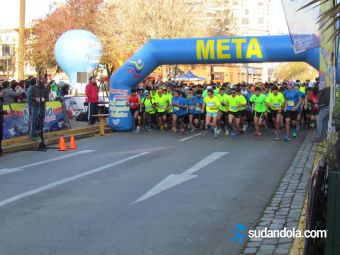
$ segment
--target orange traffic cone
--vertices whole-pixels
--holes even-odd
[[[58,149],[60,151],[66,151],[67,150],[65,142],[64,137],[60,137]]]
[[[77,147],[74,135],[72,133],[70,140],[70,144],[69,149],[77,149]]]

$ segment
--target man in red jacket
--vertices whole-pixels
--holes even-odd
[[[88,117],[89,125],[92,126],[95,122],[95,118],[92,116],[98,113],[98,93],[99,91],[96,83],[96,79],[94,77],[90,77],[89,82],[86,87],[86,91],[88,106]]]

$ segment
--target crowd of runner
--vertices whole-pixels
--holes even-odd
[[[307,81],[303,83],[297,82],[246,84],[231,85],[227,83],[223,84],[199,85],[174,84],[169,82],[143,88],[132,89],[128,102],[137,134],[142,130],[149,131],[156,129],[163,131],[171,129],[174,134],[179,133],[183,135],[186,131],[192,133],[199,132],[204,136],[209,130],[216,139],[223,134],[234,136],[242,135],[247,130],[252,130],[257,139],[262,138],[262,130],[272,128],[275,140],[279,140],[281,132],[285,141],[291,141],[291,137],[297,137],[297,131],[303,126],[314,128],[318,111],[318,83]]]

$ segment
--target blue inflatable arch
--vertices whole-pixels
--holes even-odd
[[[320,54],[320,49],[316,48],[297,54],[294,53],[290,37],[288,34],[287,36],[269,36],[247,37],[229,37],[207,38],[181,39],[173,39],[151,40],[135,54],[110,77],[110,93],[109,126],[116,131],[130,131],[132,128],[132,121],[130,112],[126,102],[132,88],[142,81],[156,68],[161,65],[184,64],[205,64],[228,63],[249,63],[272,62],[305,62],[319,70]]]

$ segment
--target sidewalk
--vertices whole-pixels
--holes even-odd
[[[44,133],[45,144],[47,145],[58,144],[60,136],[64,136],[64,137],[67,142],[70,138],[70,135],[74,135],[76,139],[87,138],[99,133],[99,126],[97,125],[89,127],[87,122],[82,122],[70,120],[72,129],[63,130],[46,133]],[[16,152],[25,150],[36,149],[38,148],[38,143],[31,141],[30,136],[19,136],[21,137],[16,137],[8,139],[2,141],[3,152],[4,154]],[[112,129],[107,126],[105,132],[108,133],[112,132]]]
[[[313,132],[311,130],[306,136],[304,141],[298,150],[285,175],[282,179],[277,189],[268,205],[265,209],[263,214],[257,225],[252,229],[261,230],[267,228],[271,230],[281,230],[285,228],[290,229],[297,229],[300,221],[300,216],[305,213],[303,211],[305,204],[305,199],[310,179],[311,173],[316,155],[318,143],[311,142]],[[247,242],[243,251],[242,255],[289,254],[294,242],[292,238],[281,239],[279,238],[264,239],[258,238],[254,238]]]

